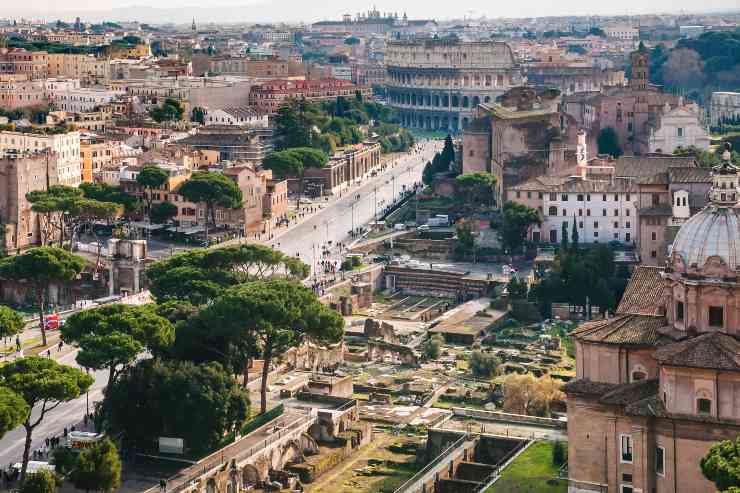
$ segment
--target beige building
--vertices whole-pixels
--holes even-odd
[[[729,164],[729,154],[727,164],[714,170],[709,205],[683,224],[673,243],[672,252],[665,268],[643,266],[636,269],[615,315],[607,319],[585,322],[572,333],[576,346],[576,379],[565,385],[568,410],[568,459],[569,493],[582,493],[595,491],[677,493],[712,492],[717,488],[701,474],[699,463],[714,443],[737,436],[740,432],[740,362],[740,285],[737,281],[740,268],[740,232],[738,228],[738,173]]]
[[[78,186],[81,182],[82,175],[81,170],[80,135],[79,131],[65,131],[61,133],[52,133],[58,131],[55,127],[50,129],[40,128],[28,132],[6,131],[0,132],[0,153],[9,151],[14,152],[42,152],[47,150],[57,155],[57,168],[59,183],[70,186]]]
[[[103,82],[109,78],[109,64],[107,60],[97,58],[92,55],[78,54],[50,54],[47,56],[48,64],[48,77],[79,79],[85,83]]]
[[[0,253],[9,254],[42,243],[37,214],[31,210],[31,205],[26,199],[27,192],[46,190],[48,186],[58,184],[56,156],[38,152],[36,153],[25,152],[17,154],[9,154],[0,158]]]
[[[449,130],[455,132],[466,128],[473,117],[473,113],[478,104],[492,102],[509,88],[521,85],[523,81],[521,70],[509,45],[503,42],[493,41],[470,42],[428,39],[421,41],[394,41],[389,43],[384,58],[387,69],[386,83],[388,90],[388,104],[397,110],[404,126],[414,128]]]

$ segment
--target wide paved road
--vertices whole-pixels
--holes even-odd
[[[424,165],[431,160],[436,152],[441,151],[442,141],[426,141],[420,144],[420,150],[401,156],[383,173],[374,178],[369,179],[359,187],[347,192],[312,217],[276,237],[269,244],[286,254],[298,257],[313,268],[320,259],[322,246],[331,240],[334,246],[339,242],[346,244],[350,242],[349,232],[374,220],[376,209],[379,216],[384,207],[389,205],[402,194],[404,189],[408,189],[420,181]]]
[[[89,373],[96,379],[87,396],[83,395],[72,401],[62,404],[51,412],[47,413],[43,421],[34,429],[32,446],[31,451],[40,448],[44,443],[45,438],[61,434],[65,427],[78,426],[86,411],[88,396],[91,413],[93,409],[93,403],[102,399],[102,391],[107,383],[108,371],[98,371]],[[25,429],[21,426],[6,434],[0,441],[0,467],[4,469],[11,463],[20,462],[22,456],[25,440]],[[75,360],[77,350],[64,349],[58,358],[56,353],[56,348],[52,348],[52,355],[58,362],[77,367]],[[39,406],[33,411],[33,420],[38,417]]]

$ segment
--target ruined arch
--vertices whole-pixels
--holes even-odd
[[[281,468],[284,468],[286,464],[297,463],[301,463],[305,461],[303,450],[297,440],[291,440],[282,447],[281,460]]]
[[[257,484],[260,480],[260,475],[258,470],[255,466],[251,464],[246,464],[242,470],[242,483],[244,488]]]
[[[315,455],[319,453],[319,447],[317,441],[309,434],[304,432],[300,436],[299,441],[300,447],[304,455]]]

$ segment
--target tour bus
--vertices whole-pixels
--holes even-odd
[[[87,448],[93,445],[102,439],[104,435],[99,433],[86,432],[80,431],[73,431],[68,433],[67,440],[67,447],[73,449],[79,450]]]

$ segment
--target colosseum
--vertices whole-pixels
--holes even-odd
[[[405,127],[456,132],[465,128],[472,119],[474,110],[479,103],[490,102],[510,88],[523,83],[521,70],[509,45],[503,42],[491,41],[466,42],[448,39],[429,39],[413,41],[394,41],[389,43],[386,54],[388,101],[390,106],[398,110],[401,121]]]

